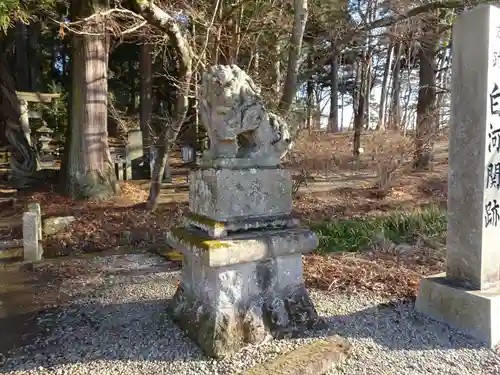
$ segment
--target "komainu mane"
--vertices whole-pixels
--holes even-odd
[[[280,117],[268,111],[258,89],[252,80],[245,72],[235,65],[227,66],[217,65],[212,67],[203,75],[199,98],[201,119],[207,130],[210,141],[210,148],[205,155],[205,161],[214,162],[225,159],[229,162],[235,159],[244,160],[249,164],[256,166],[276,166],[292,146],[291,134],[288,124]]]

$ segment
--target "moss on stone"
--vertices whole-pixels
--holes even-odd
[[[338,337],[331,337],[326,340],[321,339],[306,345],[280,356],[274,360],[258,365],[244,372],[242,375],[313,375],[324,374],[331,368],[333,363],[340,362],[349,356],[351,346],[347,341]]]
[[[193,341],[195,341],[205,354],[211,357],[220,358],[235,352],[241,348],[241,343],[235,342],[234,338],[239,336],[232,331],[238,328],[232,326],[228,319],[221,319],[222,316],[218,318],[213,311],[208,310],[206,305],[200,315],[199,308],[202,304],[198,301],[192,295],[181,288],[178,288],[174,296],[170,309],[173,316],[173,320],[180,326]]]
[[[202,225],[203,225],[217,229],[224,229],[226,225],[224,222],[217,221],[204,216],[199,215],[191,213],[187,214],[187,219],[192,220],[190,221],[196,222]]]
[[[23,257],[23,249],[24,248],[21,247],[17,248],[12,248],[8,249],[0,250],[0,260],[5,261],[9,259],[22,259]]]
[[[263,342],[267,332],[271,333],[275,338],[298,337],[302,335],[305,328],[318,329],[327,328],[318,325],[319,319],[305,288],[301,287],[296,290],[272,296],[275,301],[256,298],[256,303],[235,304],[229,309],[219,309],[218,300],[208,301],[201,295],[197,297],[196,292],[190,289],[185,289],[181,282],[174,296],[171,307],[173,319],[202,350],[206,355],[219,358],[238,351],[247,343],[256,344]]]
[[[213,240],[202,237],[182,227],[178,227],[171,230],[171,235],[181,242],[184,242],[192,246],[205,251],[210,251],[223,248],[229,248],[230,244],[224,241]]]

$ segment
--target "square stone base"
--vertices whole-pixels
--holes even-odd
[[[317,313],[303,283],[302,253],[312,251],[317,243],[315,235],[305,228],[274,231],[261,231],[244,233],[219,240],[208,239],[205,234],[192,229],[172,230],[167,237],[170,245],[182,252],[183,256],[181,281],[172,301],[171,310],[174,320],[203,351],[208,356],[221,357],[238,351],[248,344],[257,344],[263,342],[268,336],[279,338],[288,336],[293,337],[307,329],[321,326],[322,322]]]
[[[291,254],[300,254],[312,252],[318,245],[318,239],[314,232],[306,228],[294,228],[286,229],[253,231],[237,233],[221,238],[212,238],[206,233],[196,228],[175,227],[166,233],[166,243],[187,257],[194,257],[204,264],[211,267],[223,267],[232,265],[265,260]]]
[[[223,238],[235,233],[252,230],[267,229],[267,230],[299,227],[300,220],[289,215],[285,216],[268,217],[263,220],[259,218],[244,219],[228,221],[217,221],[206,217],[188,213],[184,219],[184,224],[189,228],[196,228],[206,233],[213,238]]]
[[[285,258],[260,262],[254,262],[217,269],[202,265],[184,255],[182,278],[170,306],[173,319],[202,350],[208,356],[219,358],[237,352],[247,344],[260,344],[271,336],[278,339],[286,337],[296,337],[306,329],[322,327],[323,322],[318,315],[298,272],[301,268],[301,255],[293,255]]]
[[[445,323],[460,330],[478,340],[485,343],[491,348],[500,342],[500,287],[485,291],[470,291],[453,285],[448,281],[444,273],[438,275],[422,279],[420,285],[418,295],[416,302],[416,310],[424,315]]]
[[[191,213],[217,221],[225,222],[236,220],[256,218],[264,218],[289,215],[292,210],[292,180],[290,171],[278,168],[250,168],[246,169],[199,169],[190,173],[189,204],[189,209]]]

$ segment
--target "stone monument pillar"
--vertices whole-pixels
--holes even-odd
[[[248,343],[260,343],[271,335],[277,338],[296,334],[305,328],[314,328],[320,320],[305,288],[302,275],[302,254],[316,249],[318,242],[314,232],[299,226],[298,220],[291,217],[292,205],[292,182],[290,173],[279,166],[280,159],[292,145],[288,125],[278,116],[268,113],[257,90],[247,74],[235,66],[214,66],[203,77],[200,99],[200,114],[210,137],[210,150],[205,156],[198,170],[190,172],[189,213],[185,219],[185,226],[173,229],[167,233],[168,243],[183,254],[182,279],[172,301],[172,312],[174,319],[208,356],[220,357],[238,350]]]
[[[446,274],[440,275],[422,280],[415,308],[424,314],[449,324],[492,346],[500,342],[500,208],[500,9],[490,5],[482,5],[457,17],[453,29],[452,101],[449,140],[448,219]]]

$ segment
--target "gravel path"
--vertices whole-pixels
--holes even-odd
[[[232,357],[219,361],[204,358],[202,354],[169,319],[165,311],[167,300],[173,293],[179,273],[166,268],[161,258],[143,253],[66,262],[64,267],[77,269],[79,276],[66,278],[60,291],[71,296],[72,304],[40,315],[38,324],[46,328],[47,334],[37,339],[32,346],[0,356],[0,374],[57,374],[78,375],[83,374],[102,375],[177,374],[181,375],[214,374],[233,374],[289,351],[314,338],[268,342],[258,347],[248,347]],[[348,339],[354,345],[351,358],[330,371],[329,375],[340,374],[395,374],[500,374],[500,355],[490,350],[481,348],[474,342],[444,326],[414,315],[411,304],[383,304],[368,297],[338,295],[333,298],[313,290],[311,295],[320,313],[329,317],[331,331]]]

